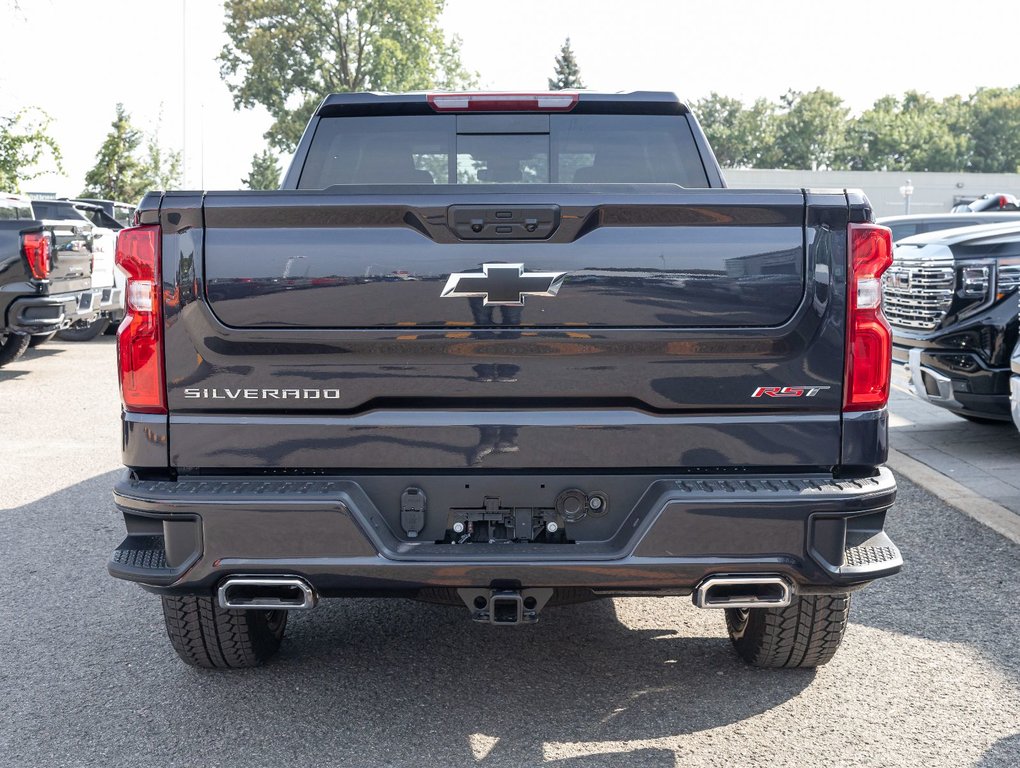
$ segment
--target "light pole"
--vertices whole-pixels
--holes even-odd
[[[905,201],[905,214],[910,215],[910,198],[914,192],[914,188],[910,180],[908,178],[904,185],[899,188],[899,190]]]

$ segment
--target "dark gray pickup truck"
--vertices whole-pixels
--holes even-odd
[[[161,595],[169,638],[184,661],[204,668],[258,665],[279,648],[289,610],[312,609],[322,597],[406,597],[461,605],[471,619],[501,626],[529,624],[551,605],[608,597],[690,595],[697,607],[723,609],[739,656],[762,667],[810,667],[831,659],[844,633],[852,590],[901,569],[901,554],[883,530],[896,487],[885,461],[891,336],[881,310],[880,276],[892,259],[889,230],[874,224],[868,200],[856,190],[729,190],[696,119],[672,93],[550,94],[349,94],[326,97],[310,122],[280,191],[150,193],[139,206],[139,226],[120,232],[118,262],[128,275],[128,315],[119,331],[125,474],[114,491],[128,534],[110,559],[109,572]]]

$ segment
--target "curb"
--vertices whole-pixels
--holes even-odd
[[[984,497],[953,479],[895,449],[889,448],[887,467],[901,474],[959,511],[998,533],[1016,544],[1020,545],[1020,516],[999,504]]]

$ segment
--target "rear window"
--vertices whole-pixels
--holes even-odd
[[[21,220],[31,220],[35,218],[33,214],[31,206],[28,202],[15,199],[0,199],[0,221]]]
[[[72,205],[68,203],[53,203],[38,201],[33,201],[32,206],[36,217],[40,219],[55,220],[88,220],[85,216]]]
[[[562,115],[530,114],[526,115],[450,115],[327,117],[319,121],[298,184],[298,189],[323,189],[334,185],[367,184],[673,183],[685,187],[703,188],[709,186],[689,122],[684,116],[648,115]]]

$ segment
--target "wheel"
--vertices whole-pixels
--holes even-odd
[[[826,595],[795,597],[787,608],[726,609],[726,621],[730,638],[738,654],[746,661],[754,666],[773,668],[802,668],[819,666],[831,660],[842,640],[848,621],[850,602],[850,594]]]
[[[22,355],[28,347],[30,342],[30,337],[26,335],[10,334],[4,335],[0,333],[0,367],[1,367],[14,361]]]
[[[973,423],[988,425],[996,425],[1003,426],[1012,424],[1012,422],[1008,420],[993,419],[969,414],[957,413],[956,415]]]
[[[34,348],[39,346],[51,340],[56,335],[56,331],[51,333],[30,335],[29,340],[29,347]]]
[[[181,659],[192,666],[211,669],[230,668],[248,668],[261,665],[279,650],[287,622],[287,610],[230,610],[221,608],[213,598],[188,596],[163,596],[162,601],[165,624],[171,644]]]
[[[99,336],[106,330],[110,323],[109,318],[98,318],[85,326],[68,328],[58,332],[58,336],[61,340],[77,342],[89,341]]]

